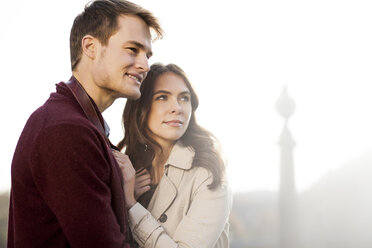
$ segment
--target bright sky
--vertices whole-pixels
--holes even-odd
[[[329,171],[337,168],[365,153],[372,152],[372,14],[372,1],[350,0],[279,1],[275,0],[249,1],[204,1],[140,0],[135,2],[152,11],[160,20],[166,33],[164,39],[153,44],[154,56],[150,62],[176,63],[186,71],[200,98],[200,107],[197,112],[199,122],[214,133],[220,139],[229,163],[228,172],[233,191],[260,190],[276,190],[278,186],[279,151],[277,143],[284,121],[275,110],[275,103],[285,85],[296,104],[296,111],[288,123],[297,144],[294,157],[297,188],[304,191]],[[3,116],[0,125],[2,132],[0,143],[0,192],[10,188],[10,165],[18,138],[29,115],[46,100],[56,83],[68,80],[71,75],[69,57],[69,33],[74,17],[81,12],[86,2],[81,0],[48,1],[39,0],[31,1],[22,0],[4,2],[0,10],[0,69],[3,87],[0,102],[3,109]],[[120,120],[125,101],[119,100],[103,114],[111,127],[111,139],[115,144],[122,136]]]

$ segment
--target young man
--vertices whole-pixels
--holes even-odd
[[[9,216],[8,247],[106,247],[129,247],[129,230],[127,224],[127,212],[124,198],[123,179],[120,169],[111,151],[113,147],[106,137],[107,129],[101,114],[107,108],[118,98],[123,97],[134,99],[140,98],[139,88],[149,69],[148,59],[151,55],[151,38],[150,29],[155,31],[157,37],[161,37],[162,31],[157,21],[150,12],[132,3],[118,0],[96,0],[86,6],[84,12],[77,16],[71,30],[70,41],[72,76],[68,83],[57,83],[56,90],[45,103],[31,115],[19,139],[12,162],[12,185]]]

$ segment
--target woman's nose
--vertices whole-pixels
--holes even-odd
[[[175,113],[178,114],[182,113],[182,107],[179,101],[177,100],[173,100],[171,104],[171,113]]]

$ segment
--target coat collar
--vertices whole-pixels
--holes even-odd
[[[171,166],[186,170],[190,169],[192,165],[192,163],[195,153],[192,147],[188,147],[184,145],[181,141],[177,141],[175,145],[173,147],[169,157],[165,165],[171,165]]]

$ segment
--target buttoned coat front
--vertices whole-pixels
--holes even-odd
[[[156,189],[147,210],[137,202],[129,211],[129,223],[134,237],[141,247],[159,247],[163,248],[178,247],[212,248],[229,247],[228,230],[229,226],[228,219],[232,203],[232,197],[231,192],[225,180],[223,180],[222,186],[210,191],[208,186],[213,180],[211,173],[204,168],[196,166],[192,167],[192,163],[194,155],[192,148],[183,146],[181,142],[177,142],[173,148],[166,164],[164,174]]]

